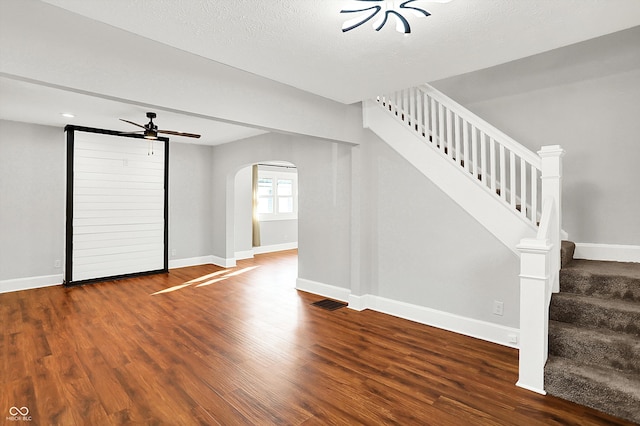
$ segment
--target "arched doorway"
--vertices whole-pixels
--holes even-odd
[[[296,164],[285,161],[263,161],[242,167],[235,175],[234,182],[234,250],[236,260],[249,258],[256,254],[272,252],[298,248],[298,211],[297,207],[298,191],[298,176]]]

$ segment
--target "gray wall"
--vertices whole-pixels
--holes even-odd
[[[291,162],[298,167],[299,200],[298,209],[299,277],[339,287],[349,288],[350,282],[349,244],[350,240],[350,146],[309,137],[272,134],[268,134],[213,147],[213,164],[214,200],[231,200],[231,203],[213,203],[213,255],[230,260],[234,255],[235,229],[233,208],[226,208],[234,205],[235,177],[237,170],[252,164],[278,160]]]
[[[640,158],[640,50],[640,26],[631,29],[564,48],[472,73],[432,83],[437,88],[532,150],[537,151],[543,145],[560,145],[567,151],[564,160],[564,198],[563,227],[569,234],[570,240],[581,243],[640,245],[640,226],[638,219],[640,208],[640,167],[636,164]]]
[[[212,147],[192,144],[170,143],[169,172],[169,225],[170,229],[169,236],[170,259],[183,259],[196,257],[207,256],[211,254],[211,205],[212,201],[211,160]],[[175,255],[172,254],[175,249]]]
[[[298,220],[284,220],[262,221],[260,223],[261,246],[265,247],[273,245],[297,243],[298,239]]]
[[[37,277],[62,274],[62,268],[54,268],[55,260],[64,260],[66,178],[64,131],[60,128],[0,120],[0,280]],[[176,249],[176,256],[169,257],[178,259],[211,255],[211,218],[212,186],[210,166],[212,147],[182,144],[170,144],[170,243],[170,249]]]
[[[363,294],[367,293],[510,326],[517,326],[517,259],[478,224],[386,145],[371,134],[364,146],[354,147],[311,138],[269,134],[215,147],[173,144],[170,149],[170,248],[176,248],[176,259],[211,255],[226,257],[226,249],[235,250],[236,171],[255,163],[283,159],[298,166],[299,193],[299,278],[351,289],[352,266],[358,268]],[[64,143],[61,129],[2,121],[0,134],[2,191],[0,247],[19,247],[15,250],[1,252],[2,279],[28,277],[61,273],[53,268],[53,261],[62,256],[64,228]],[[495,317],[490,314],[493,299],[505,302],[505,317]],[[352,259],[353,246],[359,246],[359,259]],[[359,177],[352,188],[352,172]],[[354,194],[358,206],[351,205]]]
[[[247,166],[238,171],[235,177],[235,184],[234,189],[235,193],[234,210],[234,225],[235,235],[234,239],[235,253],[251,251],[253,247],[252,226],[252,166]]]
[[[366,293],[480,320],[518,328],[519,317],[519,291],[518,286],[519,258],[429,180],[386,144],[373,135],[363,151],[362,192],[362,278]],[[504,302],[504,316],[492,315],[493,300]]]
[[[65,143],[64,132],[60,128],[0,120],[0,280],[62,274],[62,267],[55,268],[53,263],[57,260],[64,261],[65,187]]]

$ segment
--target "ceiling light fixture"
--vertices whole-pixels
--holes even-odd
[[[346,32],[356,28],[367,22],[380,14],[381,16],[372,23],[373,27],[376,31],[380,31],[386,24],[390,16],[394,16],[396,20],[396,31],[406,34],[411,33],[411,29],[408,21],[403,13],[408,12],[420,18],[431,16],[430,12],[422,8],[409,5],[417,1],[428,1],[442,3],[447,3],[452,0],[402,0],[398,1],[390,0],[352,0],[358,2],[358,6],[353,7],[364,6],[361,8],[342,9],[339,13],[352,14],[357,13],[360,15],[355,18],[345,21],[342,26],[342,32]],[[367,3],[372,5],[368,7],[364,7]]]
[[[75,118],[75,115],[70,113],[61,113],[62,116],[66,118]]]

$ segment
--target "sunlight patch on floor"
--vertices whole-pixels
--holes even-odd
[[[223,276],[225,277],[222,277],[207,281],[203,283],[197,285],[196,287],[208,286],[209,285],[225,280],[230,277],[226,276]]]
[[[192,284],[200,283],[194,286],[197,287],[201,287],[210,285],[227,279],[231,277],[243,274],[259,267],[260,266],[252,266],[232,272],[228,270],[222,270],[193,279],[182,284],[152,293],[151,295],[155,295],[173,292],[194,285]],[[217,278],[211,279],[211,278],[223,275]]]

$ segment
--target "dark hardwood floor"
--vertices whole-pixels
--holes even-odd
[[[31,425],[165,424],[170,425],[302,424],[499,425],[622,425],[628,423],[551,396],[542,396],[516,387],[518,355],[515,350],[370,311],[358,312],[345,308],[329,312],[310,304],[322,297],[296,291],[297,253],[291,250],[238,262],[238,267],[226,271],[211,265],[172,270],[169,274],[89,285],[75,288],[52,287],[0,295],[0,421],[14,425],[28,423],[9,420],[11,407],[28,407]]]

